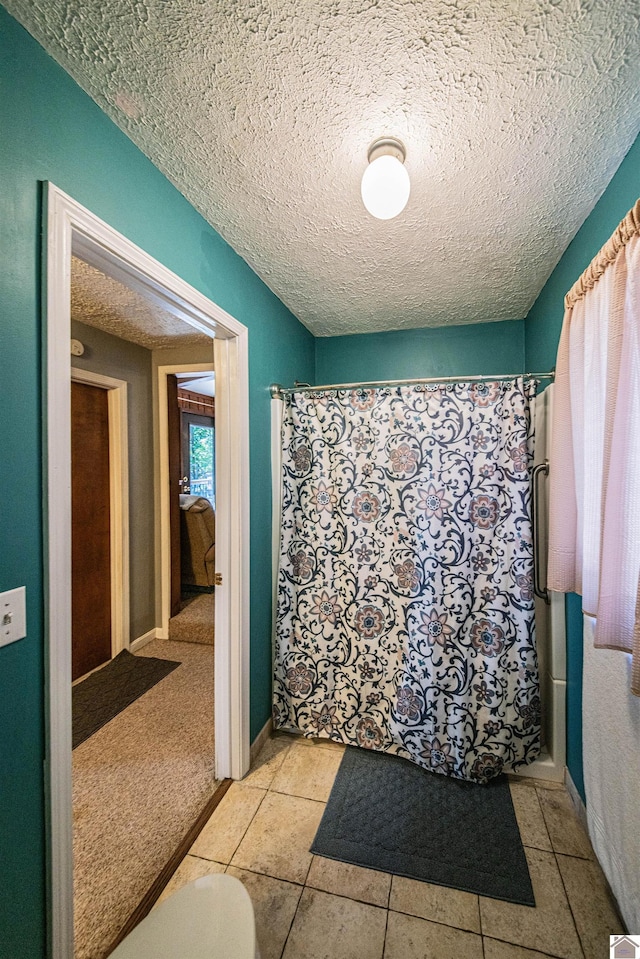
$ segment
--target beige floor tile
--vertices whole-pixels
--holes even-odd
[[[526,776],[516,773],[506,773],[507,781],[517,783],[529,788],[538,788],[552,791],[557,790],[564,791],[566,788],[562,782],[547,780],[543,780],[536,777]]]
[[[399,913],[403,913],[477,933],[481,932],[478,896],[467,892],[398,876],[393,876],[389,908]]]
[[[289,738],[277,737],[268,740],[260,752],[254,764],[241,783],[256,788],[268,789],[281,765],[291,745]]]
[[[385,908],[388,904],[392,875],[319,856],[314,856],[307,880],[307,885],[320,890]]]
[[[547,959],[549,955],[485,937],[483,938],[484,952],[484,959]]]
[[[230,788],[191,848],[189,854],[220,862],[229,863],[257,810],[266,795],[266,791],[234,783]]]
[[[271,785],[273,791],[324,802],[328,800],[334,780],[342,759],[342,754],[339,750],[320,748],[315,749],[304,745],[294,744],[289,750]]]
[[[447,926],[427,921],[423,919],[390,911],[388,917],[384,959],[482,959],[483,955],[481,936]]]
[[[221,873],[225,872],[226,866],[221,863],[199,858],[191,855],[187,855],[178,868],[165,888],[158,901],[161,902],[184,885],[192,881],[213,873]]]
[[[227,872],[241,880],[249,893],[254,907],[256,930],[261,959],[280,959],[296,910],[302,891],[302,886],[239,869],[230,866]]]
[[[342,752],[345,750],[346,746],[342,743],[337,742],[324,738],[309,738],[301,735],[293,736],[294,743],[314,748],[327,748]]]
[[[594,859],[594,854],[589,838],[575,812],[570,798],[566,790],[560,791],[538,790],[538,795],[548,831],[554,851],[558,853],[589,859]]]
[[[480,906],[482,929],[484,935],[567,959],[582,959],[582,952],[557,865],[553,854],[540,850],[525,847],[536,904],[535,908],[480,897]]]
[[[593,861],[558,855],[557,860],[581,941],[586,959],[598,959],[607,953],[610,935],[621,934],[625,931],[614,904],[611,900],[605,878],[597,861]]]
[[[304,883],[312,860],[312,855],[309,850],[324,810],[324,804],[302,798],[268,792],[263,802],[232,859],[232,865],[296,883]]]
[[[283,959],[382,959],[385,935],[386,911],[377,907],[305,887],[283,955]]]
[[[284,730],[274,729],[271,734],[271,739],[278,740],[291,744],[302,741],[302,737],[298,734],[291,733]]]
[[[552,852],[552,847],[536,790],[520,784],[510,783],[511,795],[522,841],[524,845],[546,850]]]

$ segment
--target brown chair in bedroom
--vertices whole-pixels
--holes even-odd
[[[183,586],[213,588],[215,572],[215,513],[211,504],[206,498],[193,495],[180,494],[181,520],[181,580]]]

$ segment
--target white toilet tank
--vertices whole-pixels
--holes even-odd
[[[237,878],[224,874],[213,874],[195,880],[176,891],[152,910],[115,950],[110,959],[254,959],[258,956],[253,908],[250,898],[244,886]]]

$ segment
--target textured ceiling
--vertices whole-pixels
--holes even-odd
[[[76,257],[72,257],[71,280],[71,319],[99,329],[107,333],[151,350],[190,345],[201,345],[211,349],[212,340],[172,314],[164,310],[143,296]]]
[[[211,397],[215,397],[215,374],[213,372],[197,374],[189,373],[176,374],[179,384],[179,388]]]
[[[524,317],[565,248],[608,183],[640,128],[640,4],[635,0],[255,0],[225,3],[209,0],[4,0],[6,6],[69,72],[317,336]],[[398,135],[406,145],[412,193],[404,214],[391,221],[375,221],[362,207],[359,190],[369,142],[382,135]]]

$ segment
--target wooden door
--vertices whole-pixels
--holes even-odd
[[[72,515],[72,676],[74,680],[111,659],[111,570],[108,390],[72,381],[71,388]]]
[[[171,575],[170,598],[170,617],[176,616],[181,610],[181,563],[180,540],[180,482],[181,478],[180,447],[180,412],[178,404],[178,381],[175,375],[171,374],[167,376],[168,422],[169,487],[170,519],[170,549]]]

